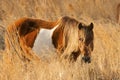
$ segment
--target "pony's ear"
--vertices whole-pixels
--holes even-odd
[[[81,22],[80,24],[79,22],[79,24],[78,28],[81,29],[83,27]]]
[[[89,27],[89,30],[92,30],[94,26],[94,24],[92,22]]]

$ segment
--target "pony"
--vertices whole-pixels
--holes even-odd
[[[89,63],[91,62],[91,53],[93,50],[94,46],[93,42],[94,38],[93,27],[94,27],[93,23],[91,23],[88,25],[86,25],[80,22],[73,18],[66,16],[63,17],[58,19],[58,20],[51,22],[52,21],[47,21],[39,19],[26,18],[22,18],[18,20],[12,25],[11,25],[6,29],[10,30],[14,30],[12,29],[15,28],[17,33],[18,33],[19,37],[19,41],[21,44],[23,48],[26,49],[23,46],[26,46],[28,48],[33,50],[33,51],[38,47],[39,50],[39,47],[36,45],[40,45],[41,48],[43,46],[42,43],[47,43],[45,41],[50,41],[48,43],[52,44],[52,45],[60,57],[61,56],[62,58],[66,58],[70,60],[71,61],[76,61],[79,55],[81,54],[83,55],[82,60]],[[44,39],[45,33],[46,35],[48,31],[49,36],[46,36],[50,38]],[[6,39],[6,45],[9,47],[8,39]],[[42,42],[38,39],[43,39],[43,42]],[[39,34],[41,37],[39,38]]]

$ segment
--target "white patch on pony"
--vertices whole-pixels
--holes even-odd
[[[52,36],[53,32],[58,26],[57,24],[57,26],[50,30],[48,29],[40,29],[40,31],[35,41],[33,48],[32,48],[35,53],[41,54],[42,53],[55,52],[55,49],[52,43]]]

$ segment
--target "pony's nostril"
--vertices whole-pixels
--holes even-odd
[[[84,57],[86,56],[82,57],[82,61],[83,59],[85,63],[91,63],[91,58],[89,57]]]

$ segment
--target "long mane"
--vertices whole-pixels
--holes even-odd
[[[66,16],[61,19],[61,23],[60,23],[59,27],[62,27],[59,29],[63,29],[63,40],[62,38],[63,42],[63,47],[64,51],[63,52],[63,56],[64,54],[67,55],[65,54],[70,55],[71,52],[77,51],[78,47],[79,43],[78,45],[78,39],[79,41],[78,37],[78,33],[79,27],[78,29],[79,22],[76,20],[72,18]]]

